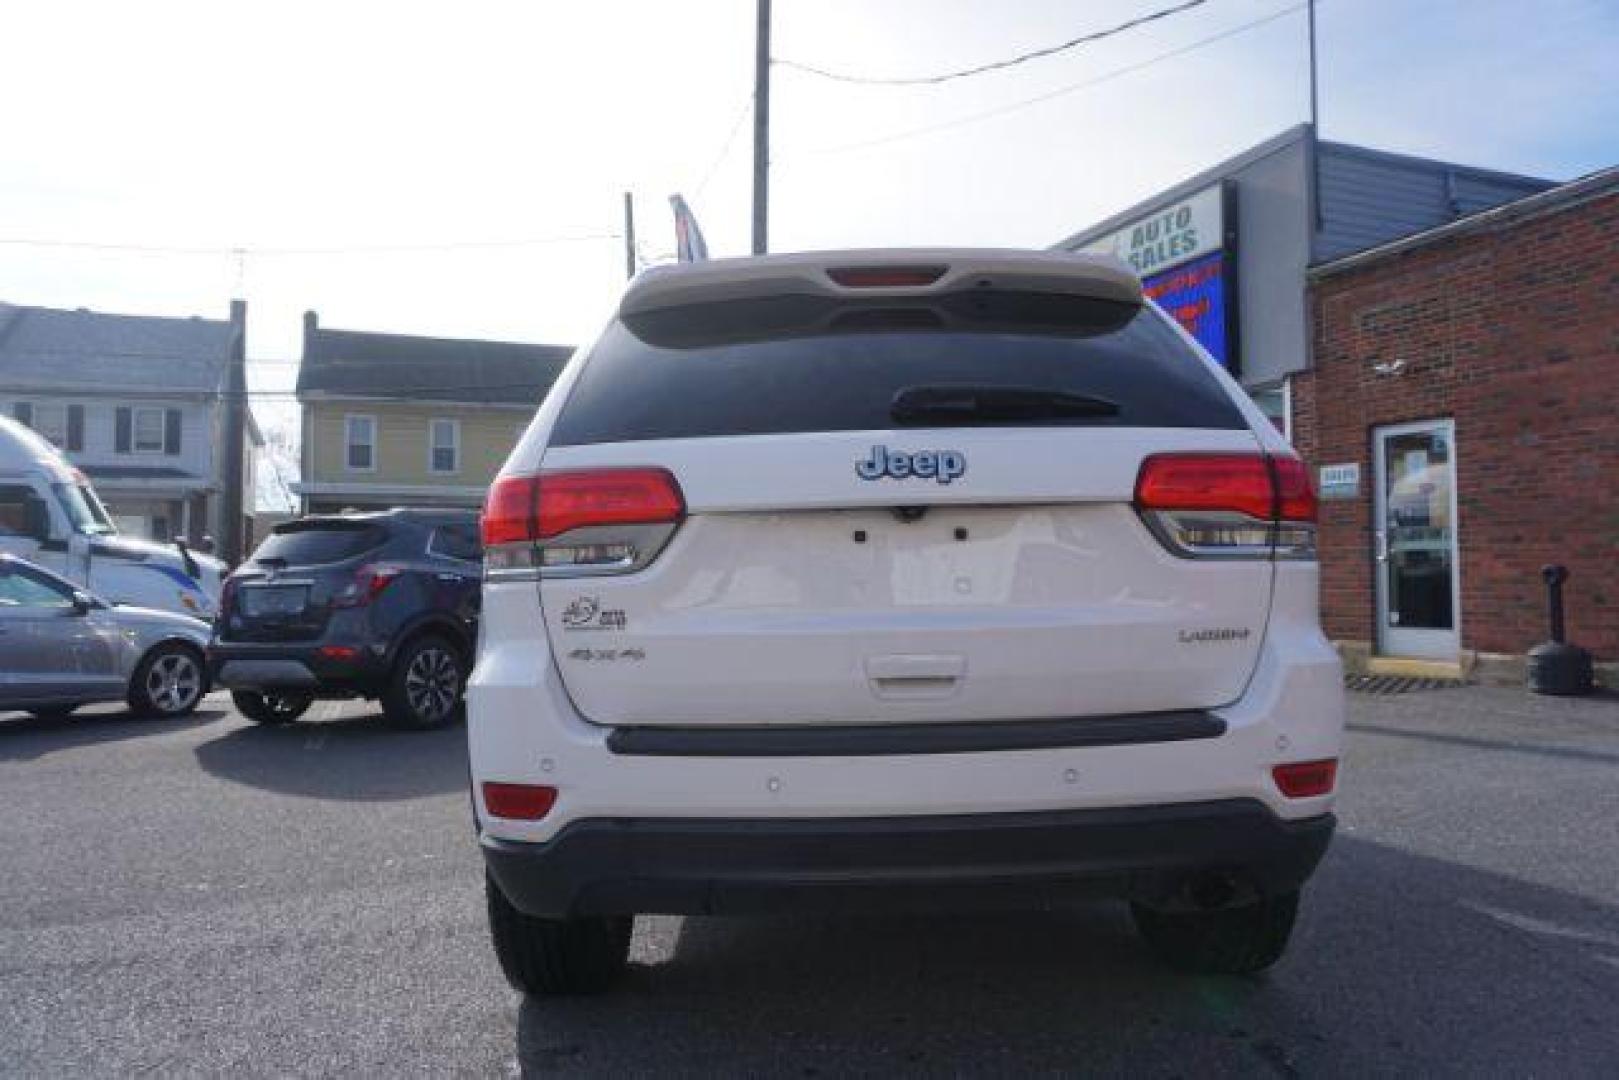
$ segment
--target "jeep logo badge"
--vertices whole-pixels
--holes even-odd
[[[964,475],[967,467],[964,453],[952,450],[906,452],[891,450],[881,445],[874,445],[868,457],[855,463],[856,474],[863,480],[876,481],[886,477],[896,479],[916,478],[936,480],[940,484],[947,484]]]

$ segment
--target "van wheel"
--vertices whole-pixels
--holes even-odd
[[[281,725],[295,721],[304,714],[313,702],[312,694],[297,692],[284,692],[260,693],[244,691],[232,691],[231,696],[235,709],[252,722],[268,725]]]
[[[1211,974],[1246,974],[1264,970],[1279,960],[1287,948],[1299,905],[1298,891],[1260,898],[1258,902],[1240,906],[1202,911],[1161,911],[1135,902],[1131,906],[1135,924],[1151,949],[1167,964],[1184,971]]]
[[[143,716],[166,718],[178,718],[189,714],[196,709],[207,689],[207,680],[201,655],[192,647],[176,643],[168,643],[153,647],[137,666],[129,687],[128,704],[132,711]]]
[[[393,727],[409,730],[425,730],[440,727],[458,718],[461,713],[467,666],[459,650],[446,639],[435,635],[427,635],[408,642],[397,656],[386,688],[381,698],[385,718]]]
[[[633,917],[591,917],[567,919],[548,919],[525,915],[511,904],[494,880],[486,873],[488,914],[494,949],[504,974],[513,987],[530,995],[563,995],[597,993],[610,988],[626,967],[633,924]]]

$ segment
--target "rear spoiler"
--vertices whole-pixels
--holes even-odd
[[[653,267],[634,278],[620,302],[619,315],[630,316],[693,305],[790,295],[835,298],[886,298],[920,299],[978,289],[1008,290],[1074,296],[1140,306],[1143,295],[1140,280],[1121,260],[1109,255],[1005,249],[885,249],[814,252],[727,259]]]

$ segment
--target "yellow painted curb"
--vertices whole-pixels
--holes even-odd
[[[1460,681],[1464,678],[1461,664],[1452,662],[1395,657],[1372,656],[1365,659],[1366,674],[1410,678],[1440,679]]]

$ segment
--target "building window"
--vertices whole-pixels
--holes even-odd
[[[1246,388],[1251,399],[1284,438],[1292,440],[1290,381],[1285,380],[1281,383],[1258,387]]]
[[[345,417],[346,468],[350,471],[374,471],[375,465],[376,418],[368,415],[350,415]]]
[[[67,407],[59,403],[35,403],[32,410],[32,426],[35,431],[59,448],[66,448],[68,439]]]
[[[133,413],[133,450],[137,453],[163,453],[165,449],[165,410],[161,408],[134,408]]]
[[[430,423],[430,471],[434,473],[446,474],[458,472],[459,468],[459,441],[460,426],[458,420],[450,419],[433,419]]]

